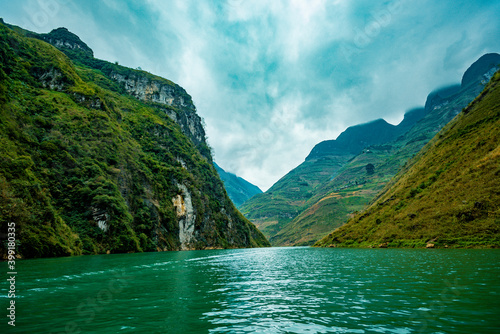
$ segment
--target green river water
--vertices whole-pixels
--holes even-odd
[[[16,267],[15,327],[8,325],[9,288],[6,262],[0,264],[4,277],[1,286],[2,321],[0,333],[402,333],[500,333],[500,250],[366,249],[264,248],[257,249],[194,251],[110,255],[28,260],[17,260]]]

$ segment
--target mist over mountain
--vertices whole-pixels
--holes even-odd
[[[0,177],[0,257],[6,275],[0,289],[4,315],[0,333],[258,333],[500,333],[500,43],[500,1],[312,0],[0,0]]]
[[[500,247],[500,241],[500,114],[500,72],[497,72],[485,89],[473,102],[439,132],[390,182],[374,203],[354,216],[347,224],[339,228],[318,242],[317,246],[412,247]]]
[[[363,209],[384,187],[405,163],[417,153],[441,129],[456,116],[478,95],[500,64],[500,54],[491,54],[480,57],[465,73],[475,73],[473,82],[466,78],[464,85],[453,85],[437,89],[430,93],[425,102],[425,107],[409,110],[402,121],[396,127],[381,119],[348,128],[334,140],[324,141],[316,145],[303,163],[283,177],[266,192],[251,199],[242,205],[240,210],[263,231],[273,245],[309,245],[335,228],[344,224],[352,214]]]

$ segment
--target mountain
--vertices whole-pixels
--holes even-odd
[[[316,145],[303,163],[283,177],[266,192],[255,196],[243,204],[240,208],[241,212],[255,224],[274,245],[289,245],[288,242],[277,241],[276,237],[281,231],[286,230],[287,225],[311,204],[311,199],[317,198],[323,186],[335,178],[343,166],[351,160],[366,146],[380,143],[398,137],[404,129],[418,120],[422,114],[419,110],[410,112],[398,126],[392,125],[381,119],[347,128],[336,140],[325,141]],[[307,240],[306,244],[311,244],[321,236],[310,232],[307,228],[301,231],[292,230],[295,237],[301,238],[305,232]],[[331,223],[326,223],[320,230],[324,234],[331,230]]]
[[[213,163],[218,173],[224,184],[226,190],[230,199],[232,200],[236,207],[240,207],[242,204],[255,195],[262,193],[262,191],[256,186],[247,181],[242,178],[235,175],[227,172],[215,163]]]
[[[379,120],[349,128],[335,140],[325,141],[315,146],[304,162],[281,179],[266,193],[256,196],[244,204],[240,209],[269,239],[272,245],[310,245],[344,223],[356,212],[361,210],[372,201],[404,164],[412,157],[444,126],[465,108],[482,90],[486,81],[490,78],[496,66],[491,64],[500,64],[500,54],[482,56],[470,67],[477,73],[483,71],[483,75],[476,75],[473,83],[465,79],[465,84],[446,87],[431,92],[427,98],[424,108],[419,108],[408,111],[400,124],[393,126],[382,120]]]
[[[321,142],[314,147],[306,159],[307,160],[320,158],[324,156],[334,155],[355,154],[359,153],[362,149],[371,145],[375,145],[385,143],[392,141],[407,130],[420,119],[423,115],[420,109],[415,109],[406,114],[404,120],[397,126],[392,125],[381,119],[376,120],[371,122],[350,127],[340,134],[336,140],[329,140]]]
[[[495,53],[490,53],[484,55],[477,61],[471,66],[465,72],[461,82],[461,87],[464,88],[475,84],[478,80],[483,84],[487,83],[495,72],[495,68],[499,66],[500,60],[500,56]]]
[[[410,247],[500,247],[500,72],[497,72],[483,91],[476,99],[437,134],[392,180],[375,202],[352,218],[349,222],[319,241],[316,245],[321,246]]]
[[[329,181],[332,177],[352,156],[346,153],[346,155],[330,156],[326,156],[319,159],[307,160],[283,177],[268,190],[265,193],[254,196],[246,202],[240,207],[240,211],[256,225],[264,234],[268,238],[273,237],[300,213],[305,207],[306,201],[314,195],[315,188]]]
[[[267,240],[232,204],[215,169],[202,124],[191,98],[183,88],[168,80],[143,71],[135,70],[94,58],[92,50],[75,35],[63,27],[41,35],[13,26],[7,26],[1,21],[0,29],[0,231],[7,231],[7,225],[15,224],[17,253],[26,258],[106,253],[267,246]],[[1,235],[0,253],[5,257],[8,245],[6,235]]]

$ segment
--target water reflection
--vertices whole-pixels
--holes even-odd
[[[500,295],[499,276],[499,250],[383,250],[284,248],[263,249],[178,252],[97,256],[19,261],[19,307],[16,333],[215,333],[496,333],[499,329]],[[2,284],[2,302],[6,306],[6,285]]]

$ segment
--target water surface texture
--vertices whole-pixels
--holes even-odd
[[[17,261],[16,328],[9,327],[3,310],[1,332],[24,333],[402,333],[500,333],[500,250],[319,249],[309,248],[269,248],[261,249],[198,251],[91,256]],[[0,301],[4,311],[7,306],[7,285],[4,279]],[[2,272],[7,273],[6,264],[2,262]]]

